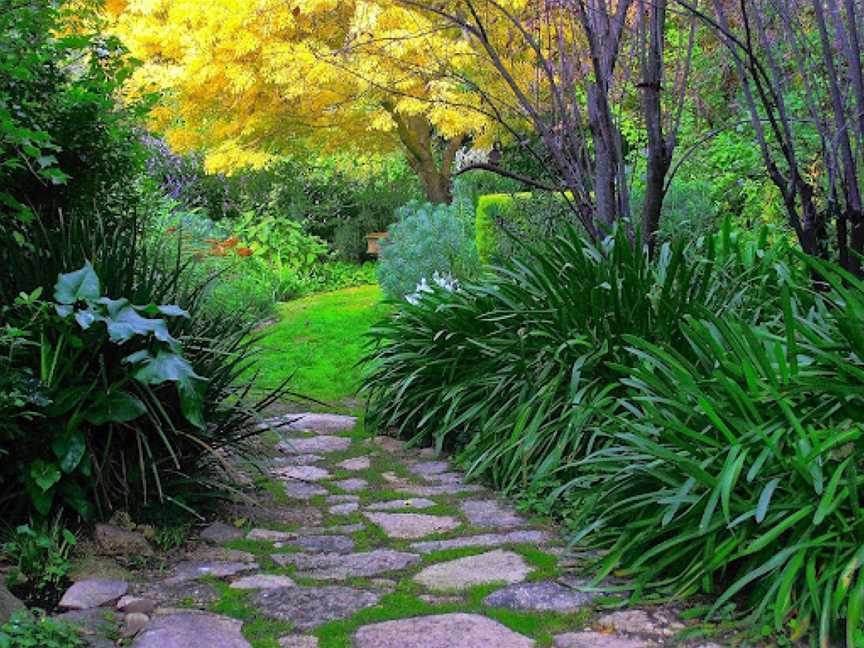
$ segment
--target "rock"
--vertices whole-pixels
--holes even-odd
[[[195,580],[184,580],[176,582],[162,581],[153,583],[144,594],[144,596],[157,602],[161,608],[175,606],[183,606],[206,607],[220,599],[220,594],[212,584]],[[153,612],[161,612],[158,608]]]
[[[541,544],[549,540],[549,534],[544,531],[512,531],[507,533],[493,534],[482,534],[445,540],[417,542],[411,544],[411,550],[423,553],[430,553],[443,550],[468,547],[492,547],[516,544],[527,544],[536,545]]]
[[[283,486],[286,494],[289,498],[303,500],[308,500],[316,496],[323,495],[327,495],[329,491],[325,488],[316,484],[295,480],[283,481]]]
[[[394,453],[401,453],[404,449],[404,444],[400,441],[392,437],[382,436],[376,436],[373,440],[374,442],[389,454]]]
[[[278,450],[286,454],[314,454],[319,453],[324,454],[346,450],[350,446],[351,440],[345,437],[327,436],[316,436],[314,437],[285,439],[276,446]]]
[[[265,616],[290,623],[299,630],[307,630],[337,619],[348,618],[360,610],[376,605],[380,599],[380,594],[342,586],[326,586],[322,587],[297,587],[262,590],[252,600],[259,613]]]
[[[551,611],[565,613],[573,613],[590,604],[594,597],[591,593],[577,591],[554,582],[537,582],[516,584],[494,592],[485,598],[484,604],[491,607],[519,610]]]
[[[297,536],[302,536],[328,534],[349,534],[364,530],[366,528],[364,524],[356,523],[357,524],[337,525],[325,527],[320,526],[308,527],[303,527],[296,530]]]
[[[0,625],[4,624],[10,619],[12,615],[18,612],[26,612],[27,609],[23,602],[19,601],[0,581]]]
[[[293,580],[286,576],[267,574],[254,575],[242,577],[234,581],[230,584],[230,588],[247,590],[252,589],[270,589],[282,587],[293,587],[295,584]]]
[[[334,486],[349,492],[354,492],[363,490],[368,487],[368,482],[365,480],[357,478],[346,479],[332,482]]]
[[[255,562],[255,558],[254,554],[248,552],[222,547],[211,547],[197,547],[190,551],[186,552],[185,556],[186,560],[208,562]]]
[[[246,571],[257,569],[258,565],[253,563],[206,561],[184,561],[177,564],[174,570],[174,575],[165,581],[167,583],[174,583],[201,578],[204,576],[212,576],[218,578],[225,578]]]
[[[448,614],[416,617],[367,625],[358,629],[354,636],[354,645],[359,648],[532,648],[536,645],[533,640],[514,632],[502,624],[477,614],[454,613]]]
[[[297,466],[289,466],[276,469],[271,473],[275,476],[282,479],[293,479],[310,482],[315,482],[330,478],[331,476],[328,470],[314,466],[308,465],[301,465]]]
[[[324,460],[324,456],[313,454],[300,454],[298,455],[292,455],[275,457],[271,459],[271,464],[276,465],[304,465],[316,463]]]
[[[427,497],[445,495],[453,495],[461,493],[482,492],[486,489],[476,484],[443,484],[445,485],[423,486],[416,485],[400,486],[396,487],[395,491],[410,495],[422,497]]]
[[[317,524],[324,517],[320,510],[314,507],[295,504],[291,506],[285,506],[284,502],[279,502],[271,492],[261,491],[254,494],[250,501],[236,502],[230,507],[230,513],[236,518],[249,520],[259,526],[265,526],[269,524],[295,525],[297,524],[306,525]],[[307,485],[318,491],[324,491],[319,485]],[[287,493],[287,484],[283,484]],[[301,484],[300,482],[291,482]]]
[[[124,626],[121,632],[121,637],[126,638],[131,638],[136,636],[144,629],[151,618],[146,614],[137,612],[127,613],[124,619]]]
[[[250,540],[272,542],[282,542],[295,539],[297,535],[296,533],[260,528],[254,528],[246,534],[246,539]]]
[[[390,483],[399,483],[403,481],[401,478],[391,471],[388,471],[381,474],[382,478],[386,481]]]
[[[374,587],[381,590],[389,592],[395,591],[397,584],[395,580],[383,578],[373,578],[368,581],[370,586]]]
[[[353,539],[343,536],[337,535],[320,535],[318,536],[308,536],[300,538],[291,542],[291,545],[299,547],[308,552],[330,552],[345,553],[354,550],[354,543]]]
[[[281,417],[282,422],[281,428],[295,431],[309,431],[328,434],[352,431],[356,425],[357,421],[356,417],[343,415],[324,413],[303,413]]]
[[[629,609],[612,612],[604,615],[597,619],[597,625],[605,629],[620,633],[631,634],[637,634],[660,637],[672,636],[685,627],[670,615],[665,614],[662,610],[655,610],[650,613],[640,609]]]
[[[436,458],[440,455],[435,448],[431,447],[426,447],[417,451],[418,456],[422,458],[428,459],[432,459]]]
[[[201,531],[200,535],[200,539],[211,544],[220,544],[229,542],[243,538],[244,534],[242,530],[230,525],[218,521],[211,524]]]
[[[69,577],[71,581],[75,582],[83,580],[129,580],[131,576],[130,572],[122,567],[112,558],[90,554],[75,556],[70,566]],[[80,551],[87,551],[82,547]]]
[[[367,455],[362,457],[359,457],[347,459],[337,464],[337,467],[349,471],[359,471],[369,469],[371,465],[371,460]]]
[[[346,503],[355,503],[360,501],[360,497],[355,495],[349,495],[341,494],[339,495],[332,495],[327,497],[325,501],[329,504]]]
[[[419,555],[387,549],[379,549],[373,551],[350,554],[275,554],[270,557],[281,566],[292,564],[297,567],[297,576],[321,580],[339,580],[356,577],[369,577],[386,572],[404,569],[419,562]]]
[[[154,618],[132,644],[132,648],[201,648],[205,647],[234,648],[252,648],[241,633],[242,621],[212,614],[192,613],[180,613]]]
[[[328,508],[329,513],[333,515],[348,515],[355,512],[359,509],[359,504],[355,502],[346,502],[348,503],[334,505]]]
[[[453,595],[449,596],[434,595],[426,594],[422,594],[418,596],[418,598],[429,604],[439,606],[446,605],[464,604],[464,599],[460,596]]]
[[[156,603],[151,599],[127,595],[122,597],[116,604],[116,609],[121,612],[129,614],[134,613],[139,613],[147,615],[151,614],[156,609]]]
[[[450,531],[461,526],[461,522],[453,517],[410,513],[365,513],[365,517],[382,528],[385,534],[390,538],[405,539],[416,539],[432,534]]]
[[[429,461],[425,462],[419,462],[408,466],[408,470],[414,474],[425,478],[437,474],[443,473],[449,470],[450,467],[448,462],[444,461]]]
[[[647,648],[653,644],[640,639],[634,639],[595,632],[585,631],[587,632],[565,633],[554,637],[554,646],[557,648]]]
[[[94,532],[94,537],[101,554],[115,556],[153,556],[154,552],[144,536],[139,533],[108,524],[96,524]]]
[[[495,500],[468,500],[461,503],[461,509],[473,526],[488,528],[504,528],[522,526],[525,521],[512,511],[505,509]]]
[[[424,509],[437,505],[434,501],[424,498],[407,498],[405,499],[393,500],[382,502],[378,502],[368,505],[366,509],[372,511],[385,511],[405,509]]]
[[[318,648],[319,644],[317,637],[301,635],[289,635],[280,638],[278,641],[280,648]]]
[[[128,585],[125,581],[109,580],[85,580],[74,583],[65,593],[59,603],[60,608],[75,610],[81,610],[100,607],[115,602],[128,592]]]
[[[498,582],[513,583],[522,581],[532,570],[519,554],[501,550],[497,550],[486,553],[462,558],[432,565],[419,572],[413,580],[433,590],[462,590],[478,585]]]

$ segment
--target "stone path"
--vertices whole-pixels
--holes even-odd
[[[132,648],[276,648],[351,646],[358,648],[530,648],[536,646],[634,648],[688,644],[674,639],[684,627],[670,611],[634,609],[603,613],[591,592],[573,586],[579,579],[563,571],[565,553],[554,530],[533,524],[487,489],[469,482],[447,461],[426,450],[410,450],[394,438],[352,438],[355,419],[346,416],[309,414],[276,417],[265,424],[282,435],[268,464],[269,486],[251,493],[253,501],[238,502],[227,514],[199,531],[184,560],[172,563],[168,572],[130,580],[82,579],[66,592],[62,605],[70,611],[61,616],[85,629],[90,646],[128,645]]]

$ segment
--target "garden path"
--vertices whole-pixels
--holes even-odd
[[[666,609],[597,611],[593,594],[577,589],[580,582],[565,571],[578,557],[567,555],[549,522],[528,520],[482,486],[466,482],[463,474],[429,449],[413,450],[390,437],[367,438],[355,431],[355,418],[340,415],[309,414],[275,417],[264,424],[279,434],[266,479],[258,478],[258,501],[238,505],[222,520],[201,530],[198,548],[159,580],[133,585],[116,607],[125,617],[124,634],[135,635],[131,648],[351,648],[525,648],[550,645],[562,648],[634,648],[683,643],[672,638],[684,627]]]

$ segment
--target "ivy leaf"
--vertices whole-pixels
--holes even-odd
[[[101,287],[99,279],[89,261],[82,268],[71,273],[59,275],[55,288],[54,297],[55,301],[61,304],[72,305],[80,301],[93,301],[99,299],[101,292]]]
[[[85,419],[95,425],[103,425],[107,423],[118,423],[131,421],[146,413],[146,407],[143,402],[136,397],[128,393],[120,391],[114,391],[98,398],[85,413]]]
[[[30,471],[30,476],[32,480],[43,492],[47,492],[51,487],[59,481],[62,475],[60,470],[54,462],[48,463],[41,459],[37,459],[31,464]]]

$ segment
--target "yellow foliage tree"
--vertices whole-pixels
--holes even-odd
[[[481,110],[482,98],[450,73],[455,68],[470,66],[475,58],[470,44],[457,29],[445,29],[423,12],[414,11],[395,0],[108,0],[107,9],[112,13],[116,33],[123,39],[133,56],[142,62],[130,84],[134,92],[158,92],[161,98],[151,116],[176,151],[204,150],[209,171],[229,172],[245,166],[260,167],[301,143],[323,149],[348,148],[363,152],[384,152],[401,146],[432,202],[449,202],[451,172],[457,151],[469,138],[477,145],[490,145],[494,137],[494,121]]]

